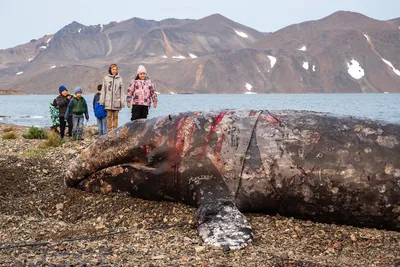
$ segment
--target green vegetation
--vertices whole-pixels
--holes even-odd
[[[28,148],[23,151],[22,152],[22,156],[26,158],[38,158],[43,155],[43,151],[41,149],[33,147],[29,147],[31,148]]]
[[[4,133],[11,132],[15,132],[16,130],[16,128],[14,127],[8,127],[3,130]]]
[[[26,139],[46,139],[48,135],[46,131],[40,128],[33,126],[29,128],[27,133],[22,136]]]
[[[47,134],[47,139],[41,146],[41,148],[44,148],[57,147],[61,145],[62,145],[63,141],[58,133],[53,132],[49,132],[48,136]]]
[[[9,132],[7,132],[3,133],[2,138],[5,140],[15,139],[17,138],[15,132],[11,131]]]

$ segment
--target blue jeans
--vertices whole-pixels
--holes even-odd
[[[72,135],[74,140],[79,139],[77,140],[81,140],[83,137],[83,136],[84,116],[82,115],[73,115],[73,130]]]
[[[97,124],[98,128],[99,136],[105,135],[107,131],[107,117],[103,117],[105,118],[97,118]]]

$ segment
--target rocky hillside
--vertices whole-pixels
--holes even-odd
[[[26,65],[30,62],[43,50],[47,48],[51,39],[53,35],[46,35],[36,40],[34,39],[29,42],[29,43],[17,46],[16,47],[3,50],[0,50],[0,70],[3,70],[7,68],[17,67],[21,66]]]
[[[393,22],[375,20],[360,14],[349,12],[337,12],[328,17],[322,19],[289,26],[270,35],[256,42],[253,47],[261,50],[270,49],[274,51],[278,60],[277,66],[285,66],[275,71],[280,73],[270,77],[274,84],[288,88],[289,92],[367,92],[399,92],[400,80],[400,29]]]
[[[339,93],[362,92],[400,92],[400,18],[387,21],[379,21],[357,13],[340,11],[322,19],[291,25],[273,33],[262,33],[216,14],[197,20],[170,19],[159,21],[147,20],[136,18],[119,22],[112,22],[106,25],[86,26],[74,21],[56,33],[17,47],[0,51],[0,88],[29,93],[56,93],[59,85],[64,84],[69,88],[78,85],[83,86],[87,92],[94,92],[95,85],[101,82],[109,64],[114,62],[120,65],[120,72],[127,86],[134,75],[139,64],[144,64],[160,93]]]

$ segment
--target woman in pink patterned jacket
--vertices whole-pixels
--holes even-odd
[[[129,109],[132,105],[132,110],[131,121],[143,118],[147,118],[149,109],[152,101],[155,109],[157,106],[157,96],[154,85],[147,75],[147,72],[144,66],[140,65],[138,68],[136,78],[131,81],[129,87],[126,102]]]

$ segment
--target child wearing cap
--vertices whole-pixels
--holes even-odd
[[[152,102],[155,109],[157,106],[157,96],[154,85],[148,76],[145,68],[142,64],[138,68],[136,78],[131,81],[129,87],[126,100],[128,108],[130,108],[132,104],[131,117],[131,121],[143,118],[147,118],[149,109]]]
[[[73,97],[70,101],[68,105],[65,117],[66,117],[71,113],[72,113],[73,123],[73,129],[72,136],[74,140],[83,140],[83,136],[84,116],[85,115],[87,121],[89,120],[89,116],[88,109],[86,101],[82,96],[83,91],[81,87],[76,87],[74,91],[75,95]]]
[[[59,95],[55,98],[53,102],[53,106],[59,109],[60,132],[61,139],[62,138],[64,138],[66,125],[66,122],[68,122],[68,136],[72,136],[73,125],[72,120],[72,116],[65,116],[67,107],[71,98],[71,96],[68,92],[67,88],[63,85],[59,87]]]

